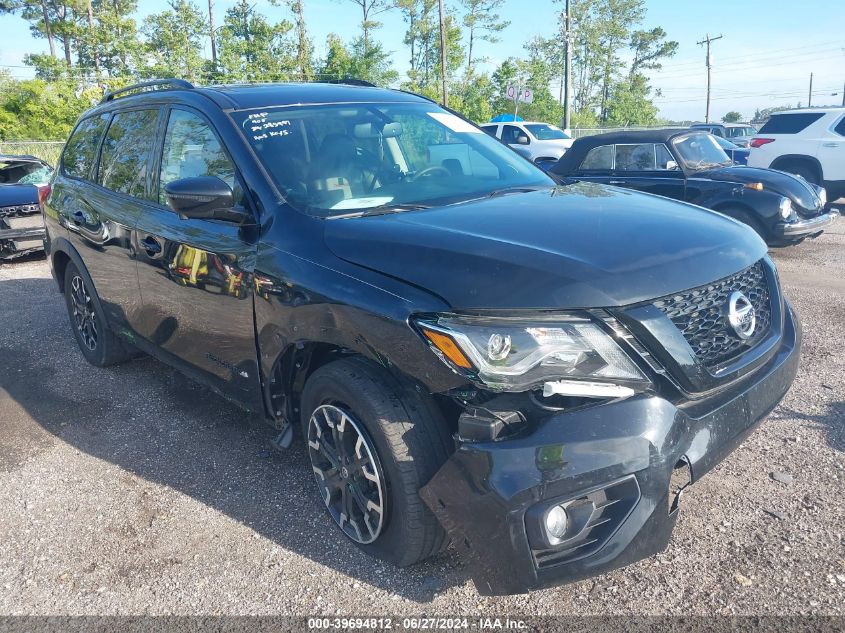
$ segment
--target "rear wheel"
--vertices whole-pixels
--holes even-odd
[[[401,566],[413,564],[438,552],[446,545],[446,534],[418,494],[447,459],[452,444],[444,422],[434,404],[409,389],[402,387],[392,375],[362,359],[343,359],[319,368],[307,381],[301,403],[303,432],[319,495],[332,519],[346,536],[368,554]]]
[[[820,178],[817,169],[806,163],[802,162],[796,162],[792,163],[787,163],[783,165],[779,165],[777,168],[801,177],[806,181],[816,185],[820,184]]]
[[[97,294],[88,275],[83,273],[72,263],[68,263],[65,270],[64,293],[67,310],[74,336],[82,353],[90,364],[102,367],[128,360],[132,354],[109,328]]]

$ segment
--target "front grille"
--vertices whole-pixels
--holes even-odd
[[[21,216],[39,212],[41,207],[36,203],[34,204],[25,204],[2,207],[0,207],[0,218]]]
[[[748,348],[752,347],[768,332],[771,325],[771,304],[765,267],[762,261],[738,273],[710,284],[660,299],[653,304],[670,318],[683,335],[697,357],[708,369],[712,369],[736,357]],[[756,326],[751,338],[744,340],[739,337],[728,322],[727,309],[730,296],[735,291],[742,292],[750,301],[755,310]]]

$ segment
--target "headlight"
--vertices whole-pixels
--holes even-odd
[[[780,214],[783,219],[787,219],[791,216],[793,211],[792,204],[791,200],[784,197],[780,199],[779,208]]]
[[[819,189],[819,197],[820,203],[822,210],[827,204],[827,193],[825,188],[821,187]]]
[[[546,395],[557,393],[572,395],[620,396],[632,393],[631,385],[647,383],[647,379],[611,336],[591,320],[574,316],[563,316],[552,319],[526,320],[507,318],[490,318],[443,315],[429,319],[415,321],[434,351],[452,368],[491,389],[503,391],[524,391],[543,385]]]

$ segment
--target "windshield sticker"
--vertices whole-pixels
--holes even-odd
[[[483,131],[477,128],[460,118],[450,113],[444,112],[429,112],[428,115],[429,116],[456,133],[474,133],[483,134]]]
[[[370,197],[368,198],[347,199],[340,202],[331,207],[332,210],[341,210],[358,209],[378,207],[386,204],[392,201],[394,197]]]

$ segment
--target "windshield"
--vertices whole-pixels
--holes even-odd
[[[733,163],[711,134],[704,133],[697,133],[679,137],[672,142],[685,167],[692,169],[698,169],[720,165],[728,165]]]
[[[11,160],[9,161],[0,161],[0,184],[31,184],[40,185],[48,183],[52,174],[52,169],[48,166],[41,163],[30,160],[25,160],[15,161]]]
[[[524,127],[538,140],[542,141],[549,140],[568,140],[570,137],[560,129],[554,126],[546,124],[526,124]]]
[[[721,148],[726,149],[738,149],[738,146],[724,138],[716,136],[711,136]]]
[[[744,137],[748,137],[753,136],[757,134],[757,130],[751,127],[747,126],[743,126],[741,127],[728,127],[725,131],[728,138]]]
[[[512,189],[553,187],[554,183],[545,173],[481,130],[432,103],[392,103],[388,104],[351,104],[265,108],[260,111],[237,111],[232,115],[265,167],[290,203],[298,209],[322,217],[367,213],[391,212],[452,203],[481,197]]]

